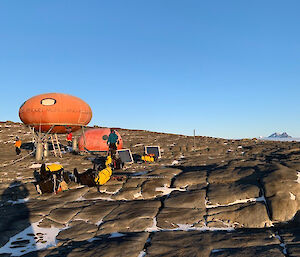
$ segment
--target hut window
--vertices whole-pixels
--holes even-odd
[[[41,99],[41,104],[46,106],[50,106],[55,104],[56,102],[56,100],[51,98],[47,98],[42,100]]]

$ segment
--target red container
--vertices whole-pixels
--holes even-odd
[[[66,94],[58,93],[48,93],[35,96],[26,101],[22,105],[19,110],[19,116],[23,123],[43,132],[46,132],[51,128],[52,124],[56,126],[51,130],[51,133],[66,133],[66,128],[71,127],[73,132],[77,130],[82,126],[87,125],[90,121],[92,117],[92,112],[90,106],[82,100],[80,98]]]
[[[82,151],[86,150],[93,151],[108,151],[108,149],[107,140],[110,133],[110,129],[108,128],[99,128],[97,129],[92,129],[88,130],[79,138],[78,145],[79,150]],[[119,144],[117,146],[117,150],[122,149],[123,145],[123,141],[120,135],[117,131],[115,131],[118,136],[119,140]]]

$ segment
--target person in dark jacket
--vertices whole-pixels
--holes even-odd
[[[109,147],[109,154],[111,155],[112,159],[115,159],[116,151],[117,149],[118,135],[116,134],[114,129],[111,129],[111,131],[108,138],[107,143]]]

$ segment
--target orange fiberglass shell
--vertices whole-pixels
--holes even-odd
[[[35,128],[38,131],[47,132],[54,125],[50,133],[66,133],[67,128],[71,128],[73,132],[77,130],[82,126],[87,125],[90,121],[92,117],[92,112],[90,106],[82,100],[80,98],[66,94],[58,93],[47,93],[32,97],[23,103],[19,110],[19,116],[23,123],[30,126]]]
[[[107,140],[110,133],[110,129],[108,128],[99,128],[95,129],[90,129],[85,132],[79,139],[78,143],[78,147],[80,151],[88,150],[91,151],[108,151],[109,148],[107,144]],[[120,135],[116,130],[115,132],[118,136],[119,143],[117,146],[118,150],[122,149],[123,145],[123,141]]]

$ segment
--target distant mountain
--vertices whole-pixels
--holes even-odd
[[[274,133],[267,138],[293,138],[290,136],[285,132],[281,133],[283,134],[278,133]]]

